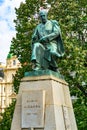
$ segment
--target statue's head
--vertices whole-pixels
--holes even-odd
[[[39,17],[42,23],[46,23],[47,19],[47,12],[45,10],[41,10],[39,13]]]

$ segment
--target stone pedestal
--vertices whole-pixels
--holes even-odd
[[[12,123],[11,128],[11,130],[77,130],[77,128],[73,111],[70,95],[68,85],[65,81],[55,76],[50,74],[49,75],[45,74],[47,75],[42,75],[38,76],[38,75],[31,76],[27,76],[22,79],[19,90],[19,93],[17,97],[17,101],[15,109]]]

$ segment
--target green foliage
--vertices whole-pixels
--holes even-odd
[[[65,78],[67,82],[68,82],[70,86],[73,86],[78,88],[82,91],[85,96],[87,96],[86,88],[87,84],[87,57],[87,47],[86,42],[87,44],[86,37],[86,18],[86,2],[85,0],[82,2],[83,1],[73,0],[66,0],[68,1],[62,0],[56,0],[51,9],[49,13],[49,18],[56,19],[59,21],[62,30],[62,34],[65,48],[65,55],[63,59],[58,61],[60,64],[59,63],[59,68],[62,74],[65,75]],[[85,85],[82,84],[85,83]]]
[[[15,9],[16,13],[16,20],[14,20],[16,27],[15,25],[16,32],[17,30],[16,37],[12,39],[12,43],[10,49],[10,53],[11,53],[17,56],[22,65],[22,68],[19,68],[19,69],[14,78],[14,82],[13,83],[15,87],[15,91],[17,94],[21,78],[24,76],[24,72],[27,71],[31,70],[31,65],[30,61],[31,53],[31,37],[33,30],[36,25],[36,24],[38,21],[34,19],[35,12],[38,11],[40,5],[39,4],[39,0],[26,0],[26,3],[21,3],[19,9]],[[38,6],[37,4],[38,2]]]
[[[74,110],[77,123],[78,127],[78,130],[86,130],[87,128],[87,106],[85,106],[85,100],[80,98],[78,99],[77,100],[74,104]]]
[[[11,126],[12,118],[13,118],[13,114],[14,110],[15,102],[11,103],[13,104],[9,104],[11,105],[7,108],[6,108],[4,113],[1,113],[0,127],[0,130],[10,130]]]
[[[14,20],[14,21],[16,25],[15,27],[17,32],[16,34],[16,38],[14,38],[12,39],[12,43],[10,51],[12,53],[15,55],[17,55],[18,58],[21,63],[24,64],[25,62],[28,63],[30,62],[31,48],[31,38],[32,32],[35,26],[37,21],[36,22],[34,18],[35,10],[39,7],[36,7],[36,4],[40,1],[38,0],[26,0],[26,2],[24,5],[22,2],[19,8],[20,9],[15,9],[17,18],[18,19]]]
[[[62,30],[62,34],[65,48],[65,56],[61,59],[58,60],[58,64],[60,72],[65,76],[65,79],[69,84],[71,95],[77,96],[78,98],[79,99],[75,101],[73,105],[74,105],[75,114],[78,127],[79,130],[86,130],[87,128],[87,46],[86,35],[87,27],[86,29],[87,23],[86,24],[87,15],[86,17],[87,12],[86,7],[86,0],[83,1],[79,0],[61,0],[55,0],[49,13],[49,18],[56,19],[59,21]],[[52,2],[51,0],[49,1]]]

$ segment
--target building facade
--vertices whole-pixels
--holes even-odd
[[[13,78],[16,73],[16,71],[17,71],[19,67],[21,67],[20,63],[16,57],[17,56],[12,56],[12,54],[8,54],[6,61],[6,65],[0,64],[0,72],[1,70],[0,77],[0,113],[5,111],[4,110],[4,109],[9,106],[9,105],[12,101],[15,97],[16,99],[16,94],[14,93],[13,86]]]

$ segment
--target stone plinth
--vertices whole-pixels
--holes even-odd
[[[28,76],[29,74],[25,77],[22,80],[20,85],[19,92],[15,109],[12,123],[11,128],[11,130],[77,130],[77,128],[73,111],[73,109],[70,96],[68,85],[64,80],[59,78],[53,74],[51,73],[45,75],[45,72],[44,74],[40,75],[40,76],[36,74]]]

